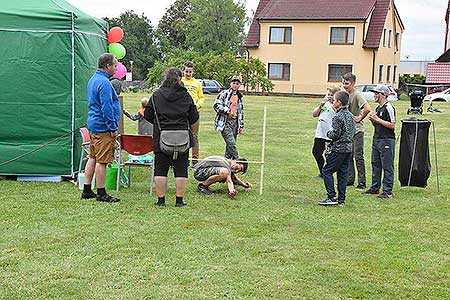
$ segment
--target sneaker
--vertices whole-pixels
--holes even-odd
[[[92,199],[97,197],[97,194],[92,191],[87,192],[83,191],[81,197],[81,199],[85,200],[86,199]]]
[[[362,191],[366,189],[366,184],[364,183],[359,183],[356,188],[356,190],[360,190]]]
[[[342,202],[338,203],[338,206],[341,207],[345,207],[345,202]]]
[[[378,198],[384,199],[388,199],[392,198],[392,193],[386,192],[381,193],[383,194],[378,195]]]
[[[209,188],[204,185],[205,184],[200,183],[197,188],[197,190],[200,194],[201,193],[208,195],[212,195],[215,193],[209,189]]]
[[[347,186],[353,186],[355,184],[353,182],[349,182],[348,181]]]
[[[175,207],[182,207],[187,205],[187,203],[183,201],[179,202],[176,202]]]
[[[337,205],[338,204],[337,200],[328,198],[318,203],[320,205],[324,206],[331,205],[329,206],[333,205]]]
[[[165,201],[159,201],[158,199],[158,201],[154,203],[154,205],[159,206],[165,206],[166,205]]]
[[[379,194],[379,190],[375,190],[369,189],[361,193],[364,194],[370,194],[374,195]]]
[[[96,198],[97,201],[111,203],[116,203],[120,201],[120,199],[113,197],[107,194],[103,195],[97,195]]]

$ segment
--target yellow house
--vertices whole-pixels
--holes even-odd
[[[258,58],[266,64],[268,76],[274,84],[274,92],[302,94],[324,94],[327,86],[341,82],[341,76],[348,71],[357,75],[357,83],[382,83],[397,87],[400,58],[401,39],[404,27],[393,0],[260,0],[245,43],[249,56]]]

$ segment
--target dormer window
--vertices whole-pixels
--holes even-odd
[[[330,38],[330,44],[333,45],[353,45],[354,43],[355,32],[355,28],[353,27],[331,27]]]
[[[269,38],[269,43],[272,44],[292,44],[292,27],[270,27]]]

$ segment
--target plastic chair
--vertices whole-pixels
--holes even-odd
[[[151,168],[150,194],[152,194],[154,177],[154,161],[146,162],[124,161],[122,157],[122,150],[129,154],[136,155],[142,155],[147,154],[153,151],[153,137],[145,135],[129,135],[123,134],[118,137],[119,142],[118,151],[118,165],[117,182],[117,186],[116,190],[119,191],[120,181],[120,177],[123,169],[126,165],[128,168],[128,187],[131,183],[131,167],[147,167]]]
[[[81,127],[80,130],[80,132],[82,139],[81,151],[79,165],[78,174],[82,171],[83,167],[83,162],[88,160],[89,158],[90,137],[90,135],[88,129],[85,127]]]

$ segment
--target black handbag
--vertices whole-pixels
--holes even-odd
[[[180,154],[184,154],[188,152],[190,148],[189,124],[187,129],[175,130],[162,130],[160,124],[156,109],[156,106],[152,95],[151,99],[153,106],[157,123],[159,130],[160,134],[159,145],[160,149],[164,154],[172,156],[172,160],[176,160]]]

